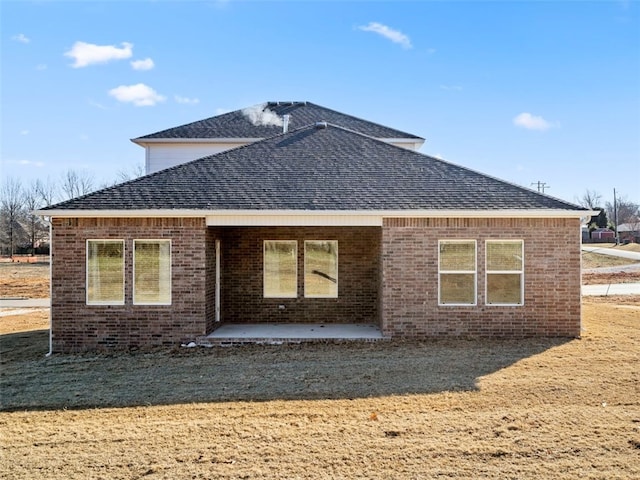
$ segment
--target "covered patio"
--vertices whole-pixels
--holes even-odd
[[[368,342],[384,340],[389,338],[383,336],[379,326],[371,324],[303,323],[248,323],[244,324],[224,324],[208,335],[197,338],[196,344],[202,346],[226,346],[244,344],[274,344],[320,342],[353,341]]]

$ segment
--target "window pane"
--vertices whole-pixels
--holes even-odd
[[[487,253],[487,270],[500,271],[518,271],[522,270],[522,242],[498,242],[492,241],[486,243]]]
[[[334,298],[338,296],[338,241],[305,241],[305,255],[304,259],[305,265],[305,297],[332,297]]]
[[[475,242],[471,241],[452,242],[446,241],[441,241],[439,246],[440,250],[440,271],[475,271],[476,265]]]
[[[264,244],[264,296],[270,298],[293,298],[297,297],[297,241],[270,241],[266,240]]]
[[[171,304],[171,247],[170,240],[134,240],[134,283],[133,300],[134,304]]]
[[[506,304],[517,305],[522,304],[522,300],[521,296],[522,290],[521,280],[522,280],[522,274],[487,274],[487,304]]]
[[[124,242],[119,240],[87,240],[87,304],[124,304]]]
[[[475,304],[475,274],[440,274],[440,304]]]

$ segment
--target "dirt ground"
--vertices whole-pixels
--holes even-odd
[[[49,263],[6,263],[2,262],[0,265],[0,298],[47,298],[50,296],[49,285]]]
[[[640,296],[585,297],[583,308],[583,338],[496,341],[383,342],[371,344],[260,346],[160,350],[148,352],[46,356],[48,348],[48,310],[38,309],[0,317],[0,479],[173,479],[177,478],[264,479],[360,479],[520,479],[529,478],[574,479],[640,479]],[[0,296],[48,297],[48,265],[0,265]]]

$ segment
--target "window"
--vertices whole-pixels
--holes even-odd
[[[486,241],[486,303],[494,305],[523,305],[523,276],[524,272],[523,265],[523,240],[516,240],[494,241]]]
[[[439,305],[476,305],[476,240],[440,240],[439,245]]]
[[[133,303],[148,305],[171,305],[171,240],[134,240],[133,293]]]
[[[124,305],[124,240],[87,240],[86,253],[87,257],[86,284],[86,304],[91,305]]]
[[[305,241],[304,262],[304,287],[305,297],[318,298],[336,298],[338,295],[338,241],[327,241],[313,240],[311,241]]]
[[[264,240],[263,270],[264,298],[297,298],[297,241]]]

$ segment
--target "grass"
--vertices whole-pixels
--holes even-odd
[[[636,264],[640,262],[629,259],[590,252],[583,252],[582,257],[582,264],[583,268],[593,268],[612,267],[630,265]]]
[[[0,478],[15,479],[134,478],[154,479],[187,478],[257,479],[268,478],[306,479],[325,478],[467,478],[502,479],[543,478],[618,479],[640,478],[640,320],[639,297],[625,297],[626,305],[618,305],[617,299],[587,300],[584,306],[584,336],[581,340],[537,339],[518,341],[463,341],[251,347],[224,349],[182,349],[111,355],[76,355],[47,357],[46,313],[0,318],[0,391],[3,411],[0,415]]]

